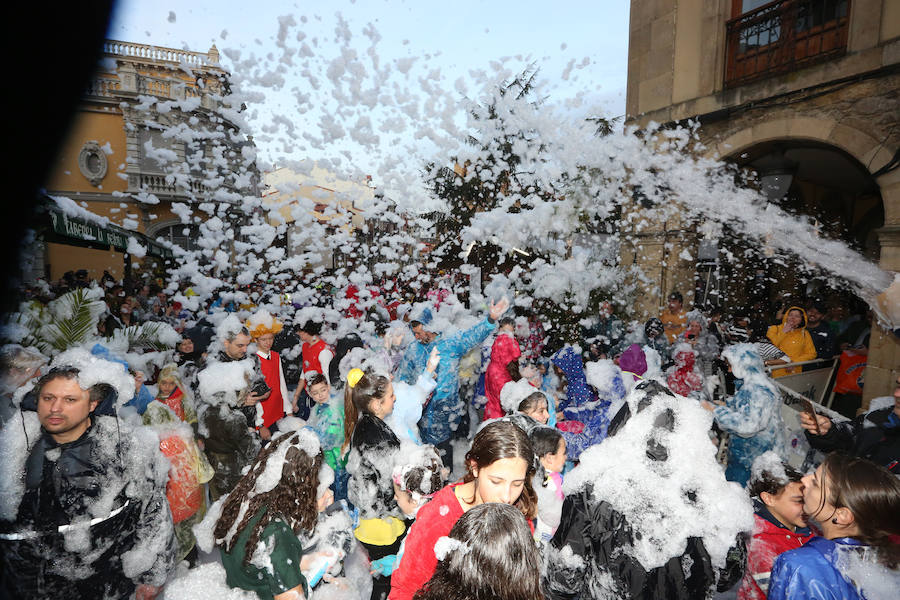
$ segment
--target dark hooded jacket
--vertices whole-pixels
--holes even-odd
[[[634,556],[622,551],[633,544],[634,534],[626,518],[605,501],[596,499],[592,484],[588,484],[577,492],[566,496],[563,504],[561,520],[547,551],[544,585],[548,598],[555,600],[607,597],[613,591],[618,598],[643,599],[649,600],[658,598],[693,600],[711,597],[713,590],[727,590],[741,577],[745,558],[745,546],[738,542],[729,554],[726,569],[715,569],[701,538],[689,537],[684,553],[671,559],[662,566],[647,571]],[[615,435],[631,416],[627,403],[616,415],[609,427],[609,436]],[[647,455],[654,460],[665,461],[668,457],[667,450],[651,439],[647,448]],[[648,396],[660,393],[670,393],[654,380],[637,384],[648,389]]]
[[[58,444],[44,431],[30,447],[24,466],[25,490],[14,522],[0,521],[0,545],[2,549],[2,597],[19,598],[128,598],[139,584],[161,585],[174,565],[176,547],[171,515],[159,471],[168,468],[164,461],[136,460],[137,442],[113,417],[94,417],[92,424],[82,436],[73,442]],[[66,548],[66,542],[78,544],[83,538],[86,548],[75,551]],[[134,565],[136,559],[144,568],[127,567],[132,577],[125,576],[126,564]],[[78,530],[84,522],[89,522],[84,539]],[[111,504],[100,509],[96,502],[111,499]]]
[[[206,453],[215,473],[210,483],[211,496],[215,499],[233,489],[242,476],[242,469],[251,464],[261,448],[259,438],[254,431],[256,408],[252,406],[233,406],[223,401],[218,403],[195,392],[195,397],[200,398],[198,419]],[[252,390],[258,388],[267,387],[259,367],[259,362],[254,360],[254,373],[248,386]],[[224,352],[217,354],[217,362],[236,362]]]

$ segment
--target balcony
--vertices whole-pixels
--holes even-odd
[[[732,19],[727,24],[725,87],[732,88],[762,79],[792,71],[841,56],[846,52],[849,24],[849,0],[776,0]]]
[[[207,195],[211,192],[209,188],[196,179],[191,178],[186,182],[177,183],[174,177],[160,174],[137,173],[139,174],[131,174],[129,178],[129,192],[146,192],[158,195],[182,195],[189,193],[196,195]]]
[[[185,65],[191,68],[210,67],[220,68],[218,64],[219,53],[214,44],[208,53],[194,52],[185,50],[112,40],[105,40],[103,46],[104,54],[115,57],[134,59],[138,62],[149,63]]]

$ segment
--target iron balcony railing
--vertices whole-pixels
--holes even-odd
[[[789,72],[842,55],[846,52],[848,32],[850,0],[776,0],[732,19],[727,24],[727,49],[725,79],[725,88],[731,88],[772,76]]]

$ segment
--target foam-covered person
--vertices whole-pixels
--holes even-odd
[[[691,346],[685,343],[677,343],[674,348],[673,352],[675,364],[666,371],[666,382],[669,388],[677,394],[688,397],[698,392],[703,388],[703,377],[696,364],[697,354]]]
[[[33,349],[25,348],[18,344],[8,344],[0,348],[0,428],[8,421],[18,409],[13,400],[14,393],[28,381],[39,376],[41,367],[47,363],[49,359]]]
[[[816,422],[806,413],[800,413],[800,424],[804,428],[806,437],[812,447],[823,452],[839,451],[865,458],[888,469],[895,474],[900,475],[900,377],[897,377],[892,397],[885,400],[892,400],[889,405],[876,408],[849,421],[833,421],[827,416],[816,414]]]
[[[225,318],[217,327],[217,342],[221,347],[204,369],[197,374],[198,385],[196,393],[199,427],[204,450],[216,473],[209,485],[211,499],[215,500],[231,490],[241,478],[243,469],[252,463],[260,447],[260,438],[255,429],[263,422],[258,417],[257,404],[268,398],[271,392],[255,360],[246,356],[251,340],[250,331],[232,314]]]
[[[270,391],[269,395],[257,404],[257,414],[263,419],[258,431],[262,440],[270,440],[272,432],[278,430],[278,423],[286,414],[292,414],[293,410],[285,379],[283,365],[279,353],[272,349],[275,337],[283,328],[283,324],[265,310],[259,310],[245,323],[257,347],[255,355],[261,372]]]
[[[519,344],[515,337],[514,332],[515,320],[509,316],[498,320],[498,333],[492,345],[490,358],[485,375],[485,393],[487,400],[484,411],[484,420],[501,417],[504,413],[500,401],[500,393],[505,384],[510,381],[517,381],[521,378],[518,362],[521,352]]]
[[[313,373],[322,373],[330,383],[330,364],[335,355],[334,351],[320,336],[322,327],[322,323],[310,320],[296,326],[296,332],[302,343],[301,348],[301,357],[302,361],[301,378],[292,398],[292,412],[303,420],[308,417],[311,406],[306,400],[305,388],[306,382]]]
[[[457,520],[446,538],[442,539],[435,551],[440,554],[440,559],[431,577],[414,596],[414,600],[440,600],[448,598],[491,598],[497,600],[540,600],[544,598],[540,582],[540,560],[538,551],[530,537],[529,526],[520,512],[513,507],[502,503],[485,503],[471,509]]]
[[[750,477],[752,464],[757,457],[770,450],[782,455],[785,448],[784,432],[785,428],[781,415],[781,398],[773,381],[766,375],[762,360],[753,344],[736,344],[728,347],[721,353],[735,377],[735,394],[714,405],[704,400],[700,402],[702,406],[713,413],[716,424],[731,435],[728,451],[727,479],[745,486]]]
[[[349,450],[347,469],[349,475],[348,500],[359,510],[359,522],[353,534],[365,548],[372,562],[390,555],[396,555],[407,529],[395,499],[392,471],[401,447],[401,441],[385,421],[394,409],[395,396],[391,380],[388,376],[355,368],[348,371],[345,392],[345,425],[344,448]],[[378,597],[390,588],[390,576],[377,575],[373,581],[373,597]]]
[[[396,502],[407,524],[411,525],[421,508],[445,485],[447,472],[440,458],[432,446],[426,445],[411,447],[407,445],[398,457],[392,475]],[[370,566],[372,574],[390,575],[399,564],[405,549],[405,539],[396,555],[388,555],[373,561]]]
[[[192,528],[203,519],[207,510],[204,485],[212,479],[214,472],[208,460],[196,441],[197,414],[189,393],[180,382],[178,365],[171,363],[163,367],[157,377],[158,392],[154,401],[150,403],[142,416],[143,423],[153,428],[159,438],[160,451],[170,462],[169,479],[166,485],[166,495],[175,526],[175,533],[178,544],[177,561],[187,559],[192,562],[196,561],[195,540]]]
[[[332,578],[327,574],[342,558],[339,549],[319,548],[311,553],[302,541],[315,533],[319,513],[331,504],[333,497],[328,487],[330,477],[323,476],[323,471],[329,472],[313,432],[303,430],[278,433],[262,451],[231,493],[217,508],[214,529],[214,539],[219,547],[228,585],[255,593],[262,600],[293,600],[309,596],[310,589],[318,580]],[[314,571],[325,561],[324,578]]]
[[[8,423],[2,434],[4,481],[21,481],[21,485],[4,494],[0,514],[0,596],[12,598],[125,597],[152,598],[160,589],[174,565],[176,547],[171,514],[163,489],[169,464],[158,450],[158,439],[152,433],[111,416],[94,414],[99,402],[89,394],[93,385],[114,372],[120,394],[133,385],[126,375],[102,359],[79,354],[78,368],[64,361],[80,352],[70,349],[36,384],[36,411],[22,410]]]
[[[432,343],[441,358],[435,374],[437,384],[433,394],[423,411],[423,416],[419,426],[422,441],[434,445],[442,455],[446,467],[453,468],[453,447],[451,439],[458,429],[466,410],[466,404],[460,401],[459,393],[460,381],[459,374],[461,361],[464,356],[479,345],[496,327],[496,323],[509,307],[509,302],[505,297],[496,303],[491,302],[487,315],[483,320],[466,330],[447,336],[428,331],[422,323],[409,322],[418,343],[425,343],[431,353]]]
[[[512,422],[496,420],[486,424],[475,436],[466,457],[467,472],[462,481],[450,484],[439,491],[430,502],[420,509],[405,544],[405,551],[398,567],[393,574],[389,600],[411,600],[418,590],[434,575],[438,562],[436,546],[439,539],[448,535],[458,520],[468,511],[482,504],[494,502],[511,505],[530,522],[537,514],[537,499],[531,484],[534,473],[534,452],[526,433]]]
[[[548,543],[559,525],[563,501],[565,496],[562,488],[563,476],[567,455],[566,442],[560,431],[550,427],[535,427],[529,435],[538,463],[538,467],[533,484],[538,498],[538,513],[535,525],[535,537],[538,542]]]
[[[737,545],[738,536],[752,528],[752,506],[741,488],[725,480],[707,435],[712,419],[695,403],[685,403],[654,379],[638,382],[609,426],[609,438],[583,452],[580,464],[566,474],[565,493],[559,526],[545,551],[544,585],[548,598],[656,598],[689,599],[710,597],[715,590],[727,590],[738,580],[743,561]]]

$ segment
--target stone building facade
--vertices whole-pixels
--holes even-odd
[[[89,83],[45,187],[48,195],[68,197],[96,215],[108,218],[112,225],[184,246],[191,246],[197,227],[196,223],[185,224],[172,209],[179,204],[194,206],[204,202],[239,202],[243,194],[258,195],[259,177],[254,164],[247,168],[245,147],[253,142],[243,137],[233,118],[235,108],[229,105],[229,75],[219,64],[219,52],[213,45],[207,53],[110,40],[106,40],[97,72]],[[99,278],[104,270],[121,279],[134,257],[126,258],[122,248],[58,237],[50,233],[44,248],[44,275],[54,281],[69,270],[87,269],[91,278]],[[149,254],[146,260],[158,260]]]
[[[845,239],[889,271],[900,272],[900,2],[885,0],[632,0],[628,65],[627,122],[641,126],[651,122],[673,124],[692,119],[700,122],[699,136],[704,152],[763,174],[784,167],[791,173],[783,202],[820,223],[824,234]],[[658,274],[664,294],[675,286],[693,290],[698,265],[687,261],[670,262],[667,273],[659,273],[660,254],[679,256],[679,246],[696,246],[696,234],[672,224],[657,224],[656,230],[645,235],[644,259],[637,259],[651,275]],[[864,400],[888,394],[900,371],[900,339],[874,325],[870,345]],[[654,297],[645,309],[650,313],[663,299]]]

